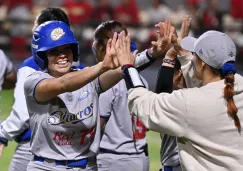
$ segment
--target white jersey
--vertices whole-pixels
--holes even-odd
[[[27,105],[30,116],[30,127],[33,132],[31,142],[31,152],[35,155],[56,160],[78,160],[84,158],[96,156],[99,147],[100,137],[100,127],[99,120],[98,97],[100,90],[98,79],[95,80],[81,88],[75,91],[61,94],[54,98],[44,103],[38,103],[33,95],[37,84],[43,79],[54,78],[47,73],[38,71],[26,78],[24,87]]]
[[[29,128],[29,123],[28,125],[29,120],[29,116],[26,104],[26,101],[23,89],[24,89],[24,82],[27,76],[28,76],[37,70],[38,70],[38,67],[34,61],[33,57],[31,57],[27,59],[23,62],[17,73],[17,81],[16,86],[14,92],[14,99],[15,99],[13,107],[11,112],[7,119],[1,123],[0,136],[8,140],[13,140],[27,129]]]
[[[101,117],[107,120],[104,131],[100,146],[100,151],[104,153],[127,154],[139,154],[144,152],[145,148],[147,148],[145,135],[146,133],[146,129],[143,124],[139,121],[137,117],[134,116],[132,117],[128,109],[127,103],[128,99],[128,93],[125,82],[126,81],[122,80],[110,89],[100,95],[99,102],[100,109],[100,113]],[[147,83],[143,78],[143,82],[147,85]]]
[[[12,63],[1,49],[0,51],[0,90],[2,89],[2,85],[4,81],[5,76],[10,73],[13,69],[13,65]]]

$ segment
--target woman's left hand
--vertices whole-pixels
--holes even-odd
[[[117,41],[118,41],[117,36],[118,36],[116,32],[113,34],[113,38],[108,40],[106,47],[106,54],[103,61],[103,68],[106,70],[115,69],[119,67],[120,66],[117,59],[117,54],[115,46]]]
[[[135,61],[135,57],[137,52],[137,50],[136,50],[132,53],[130,49],[131,39],[130,40],[130,36],[129,32],[127,36],[125,36],[125,31],[122,31],[119,35],[118,41],[116,42],[116,46],[115,46],[117,54],[117,58],[120,65],[122,66],[128,64],[134,65]]]

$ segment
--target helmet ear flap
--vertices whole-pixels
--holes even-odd
[[[37,52],[37,57],[41,59],[42,60],[35,60],[38,65],[43,67],[40,68],[42,69],[47,68],[45,67],[44,66],[49,66],[48,65],[48,60],[46,54],[46,52],[39,51],[41,52]]]

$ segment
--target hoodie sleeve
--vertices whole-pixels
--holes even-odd
[[[173,91],[172,94],[165,93],[157,94],[150,91],[144,88],[138,87],[140,88],[134,88],[129,90],[128,103],[129,109],[132,114],[137,115],[146,127],[157,132],[165,133],[174,136],[181,137],[185,135],[187,127],[188,127],[187,118],[186,102],[184,94],[184,90]]]

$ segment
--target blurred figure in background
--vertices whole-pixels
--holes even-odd
[[[114,13],[113,19],[119,21],[124,24],[127,25],[132,25],[134,26],[140,23],[139,14],[139,13],[136,2],[135,0],[121,0],[120,4],[115,8]]]
[[[9,0],[9,3],[8,18],[11,22],[10,32],[11,38],[11,46],[12,56],[13,56],[17,59],[24,59],[27,55],[27,38],[25,37],[29,36],[30,30],[29,24],[32,18],[32,13],[31,13],[33,6],[32,0]]]
[[[202,33],[208,30],[213,30],[222,31],[222,20],[223,14],[219,11],[218,6],[218,0],[206,0],[207,5],[205,10],[202,15],[202,22],[199,22],[202,24],[201,27],[202,28],[201,33]]]
[[[85,24],[89,22],[91,18],[93,12],[93,8],[91,4],[88,0],[65,0],[64,2],[64,6],[67,10],[68,16],[72,25],[77,25],[82,26],[80,25]]]
[[[98,0],[95,8],[93,12],[93,16],[92,18],[93,22],[98,23],[111,20],[113,15],[113,8],[110,2],[108,1],[110,0],[100,0],[99,2]]]
[[[165,4],[163,0],[152,0],[151,3],[152,4],[150,8],[149,8],[147,12],[148,14],[150,24],[153,25],[165,20],[165,18],[168,18],[171,14],[172,12],[170,8]]]
[[[15,87],[16,79],[16,74],[13,68],[13,64],[12,63],[3,51],[0,48],[0,67],[1,65],[0,70],[0,90],[5,89],[13,88]]]

